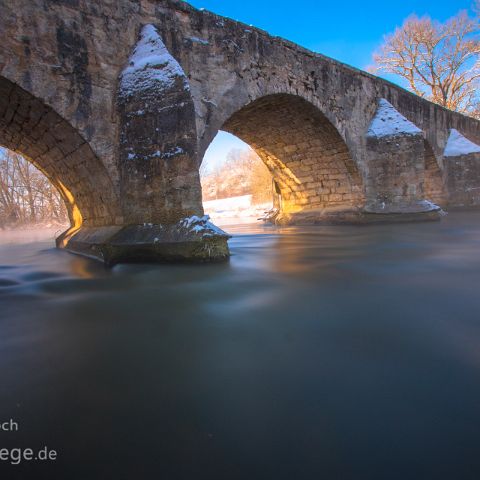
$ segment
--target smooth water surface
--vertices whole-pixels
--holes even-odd
[[[13,418],[21,425],[17,433],[0,432],[0,448],[16,446],[36,448],[46,446],[59,452],[56,462],[32,462],[14,466],[0,463],[1,478],[115,479],[290,479],[478,480],[480,471],[480,213],[456,213],[437,223],[398,225],[295,228],[239,227],[231,241],[232,261],[219,265],[122,265],[110,270],[92,261],[54,250],[52,241],[0,244],[0,420]]]

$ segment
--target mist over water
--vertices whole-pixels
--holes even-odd
[[[258,226],[230,226],[232,259],[220,265],[121,265],[109,270],[92,261],[56,250],[51,238],[29,242],[0,240],[0,420],[14,418],[20,425],[18,433],[0,434],[0,447],[20,446],[34,448],[47,446],[58,451],[58,461],[0,467],[9,471],[5,478],[27,478],[110,479],[316,479],[479,479],[480,469],[480,294],[480,213],[452,213],[439,223],[395,225],[282,228]]]

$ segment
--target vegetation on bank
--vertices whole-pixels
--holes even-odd
[[[204,201],[216,200],[247,195],[252,195],[252,204],[257,205],[272,201],[273,196],[272,189],[272,176],[263,162],[253,150],[249,149],[234,149],[229,152],[225,161],[217,163],[214,166],[202,164],[201,171],[203,198]]]
[[[0,149],[0,229],[18,227],[33,224],[54,224],[63,225],[69,222],[65,205],[57,190],[41,172],[22,156],[7,149]]]

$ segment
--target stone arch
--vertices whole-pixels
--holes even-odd
[[[11,150],[21,154],[41,171],[59,191],[66,204],[71,224],[71,232],[79,229],[82,224],[86,226],[100,226],[115,224],[117,203],[113,185],[103,164],[93,151],[90,146],[70,124],[51,108],[28,92],[4,77],[0,76],[0,144]]]
[[[424,194],[426,199],[442,207],[446,206],[447,202],[447,196],[443,173],[439,165],[435,154],[431,145],[427,139],[424,142],[425,170],[424,187]]]
[[[364,190],[361,176],[345,142],[333,125],[319,109],[301,97],[290,94],[275,94],[262,97],[248,104],[234,113],[220,129],[235,135],[253,148],[265,163],[279,187],[282,200],[281,217],[286,219],[316,221],[328,217],[330,213],[349,212],[356,212],[365,205]]]

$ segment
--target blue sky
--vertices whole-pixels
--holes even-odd
[[[472,0],[356,0],[330,1],[300,0],[293,1],[265,0],[190,0],[191,4],[198,8],[203,8],[266,30],[272,34],[283,37],[310,49],[329,56],[358,68],[364,69],[371,63],[372,53],[381,44],[383,36],[402,24],[405,18],[414,13],[420,16],[428,15],[437,20],[444,21],[463,9],[470,9]],[[243,145],[225,134],[218,137],[207,153],[205,160],[209,162],[219,160],[231,149]]]
[[[469,9],[473,1],[467,0],[352,0],[335,1],[297,0],[293,1],[265,0],[191,0],[191,4],[198,8],[202,7],[217,13],[264,29],[271,33],[288,39],[308,48],[332,57],[359,68],[364,68],[370,63],[372,51],[381,43],[383,35],[392,31],[401,24],[406,17],[413,13],[420,15],[428,14],[433,18],[443,21],[452,16],[462,9]]]

